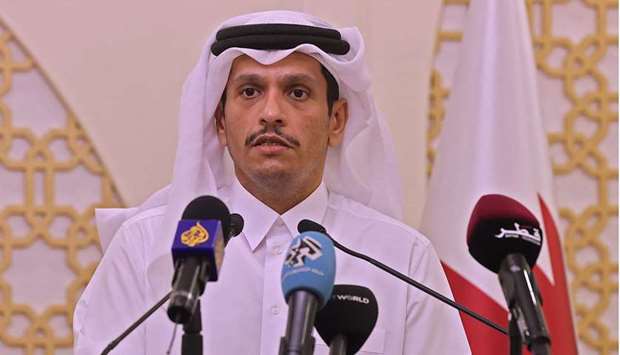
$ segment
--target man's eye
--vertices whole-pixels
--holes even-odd
[[[293,99],[298,100],[303,100],[307,98],[308,97],[308,93],[306,90],[298,88],[291,90],[289,94]]]
[[[252,98],[258,95],[258,90],[257,90],[254,88],[248,87],[250,88],[244,88],[241,93],[243,94],[241,95],[247,98]]]

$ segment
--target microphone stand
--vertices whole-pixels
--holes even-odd
[[[158,309],[170,298],[171,292],[166,295],[135,322],[131,325],[119,336],[111,342],[106,347],[102,352],[101,355],[106,355],[112,350],[126,337],[149,317]]]
[[[183,325],[184,334],[182,338],[182,355],[203,355],[203,345],[201,332],[202,330],[201,315],[200,300],[198,300],[195,311],[189,321]],[[134,323],[129,326],[125,331],[106,346],[100,355],[107,355],[124,339],[134,330],[147,319],[169,299],[171,292],[169,292]]]
[[[508,335],[508,332],[504,328],[485,318],[464,306],[453,301],[447,297],[418,282],[378,261],[358,252],[349,249],[336,241],[328,233],[322,232],[325,234],[331,239],[335,247],[348,254],[366,261],[384,271],[409,284],[437,299],[461,311],[503,334]]]
[[[192,316],[188,322],[183,324],[183,328],[184,332],[182,339],[182,348],[181,355],[203,355],[203,341],[201,332],[202,330],[201,314],[200,299],[197,300],[196,308]]]
[[[346,253],[369,263],[414,287],[472,317],[503,334],[508,335],[507,330],[464,306],[457,303],[426,286],[391,268],[384,264],[370,257],[347,248],[338,242],[328,234],[326,229],[318,223],[307,219],[303,219],[298,226],[300,232],[307,230],[317,231],[326,235],[333,243],[335,247]],[[302,223],[308,223],[303,227]]]
[[[315,345],[315,339],[311,334],[311,330],[314,324],[314,318],[317,311],[318,311],[319,305],[314,296],[308,290],[291,294],[288,301],[288,316],[285,334],[280,340],[279,350],[278,355],[310,355],[314,353]],[[292,322],[293,318],[304,319],[301,325]]]
[[[551,355],[550,344],[550,339],[541,308],[542,299],[534,277],[524,256],[520,254],[509,254],[501,263],[498,275],[509,310],[510,347],[512,355],[520,355],[522,344],[526,345],[533,355]]]
[[[522,355],[522,345],[521,338],[516,318],[510,314],[509,321],[509,329],[510,351],[510,355]]]
[[[339,334],[334,337],[329,345],[330,350],[329,351],[329,355],[346,355],[347,353],[347,340],[345,336],[341,334]]]

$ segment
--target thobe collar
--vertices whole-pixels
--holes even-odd
[[[259,200],[246,190],[235,177],[230,189],[230,200],[229,204],[231,212],[240,214],[244,220],[244,224],[243,233],[252,251],[255,250],[275,223],[283,222],[292,236],[299,234],[297,230],[298,223],[303,219],[309,219],[321,224],[327,208],[328,198],[328,191],[323,181],[308,197],[298,204],[281,215]]]

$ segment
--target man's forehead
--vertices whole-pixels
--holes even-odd
[[[321,77],[321,64],[318,60],[307,54],[297,52],[293,52],[279,61],[269,64],[262,64],[251,57],[244,54],[238,57],[233,60],[229,76],[229,81],[241,76],[248,74],[266,74],[270,72],[285,74],[287,72],[294,74],[305,74],[317,79]]]

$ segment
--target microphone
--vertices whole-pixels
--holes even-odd
[[[353,285],[334,285],[332,295],[325,307],[318,312],[315,322],[315,327],[321,337],[330,347],[330,355],[352,355],[359,351],[370,335],[376,323],[378,316],[378,305],[375,297],[371,290],[365,287]]]
[[[504,334],[508,334],[507,330],[486,318],[480,315],[466,307],[455,302],[449,298],[418,282],[378,261],[368,256],[350,249],[344,246],[331,237],[326,231],[325,227],[316,222],[306,219],[299,222],[298,227],[298,232],[315,231],[325,234],[332,242],[334,246],[344,252],[350,255],[363,260],[416,288],[452,307],[472,317],[490,327]]]
[[[244,225],[244,221],[241,215],[237,213],[234,213],[230,215],[230,236],[226,239],[225,240],[225,244],[226,246],[229,240],[229,239],[238,235],[242,232]]]
[[[531,269],[535,264],[542,248],[543,234],[537,219],[527,208],[517,201],[507,196],[496,194],[489,194],[481,197],[474,207],[468,227],[467,242],[470,254],[481,264],[492,272],[497,273],[510,313],[511,327],[517,328],[520,336],[518,344],[511,344],[520,348],[521,341],[535,354],[549,354],[550,338],[541,308],[542,298]]]
[[[331,240],[322,233],[314,232],[305,232],[293,239],[287,252],[283,266],[281,276],[283,294],[288,304],[288,315],[285,336],[280,339],[279,355],[313,355],[315,342],[311,334],[317,311],[325,305],[331,296],[335,277],[335,251]]]
[[[225,244],[231,236],[231,218],[229,210],[223,202],[214,196],[200,196],[190,202],[183,212],[182,218],[179,222],[172,246],[172,256],[175,269],[167,314],[172,322],[184,324],[190,320],[196,308],[198,297],[203,293],[207,281],[217,281],[223,258]]]
[[[172,292],[169,292],[152,307],[145,312],[137,321],[133,323],[122,333],[108,344],[101,354],[103,355],[107,354],[115,348],[119,343],[136,329],[141,324],[147,319],[169,299]],[[242,232],[244,224],[242,216],[234,212],[230,217],[230,237],[236,236]]]

